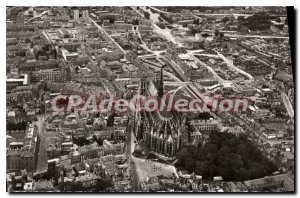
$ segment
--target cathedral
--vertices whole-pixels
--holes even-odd
[[[171,158],[175,155],[177,150],[181,147],[182,143],[182,134],[185,129],[185,117],[181,113],[174,110],[174,109],[168,112],[158,110],[150,112],[142,109],[139,113],[140,113],[140,120],[136,136],[138,141],[143,140],[146,144],[150,151],[166,157]],[[157,98],[160,101],[164,93],[163,86],[163,66],[161,72],[161,76],[160,81],[156,82],[156,87],[158,87]],[[144,78],[141,83],[142,92],[140,93],[147,95],[147,83]]]
[[[185,127],[184,128],[185,119],[180,113],[176,112],[162,113],[158,111],[153,112],[149,112],[143,111],[141,114],[141,124],[138,133],[138,140],[143,139],[146,143],[149,150],[165,156],[167,157],[171,157],[175,155],[177,150],[181,147],[182,143],[182,132],[184,131]]]

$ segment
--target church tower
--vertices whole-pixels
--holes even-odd
[[[158,97],[161,98],[162,98],[164,93],[163,86],[163,68],[167,65],[163,65],[161,68],[161,71],[160,82],[158,86]]]

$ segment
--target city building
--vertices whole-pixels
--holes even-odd
[[[79,20],[79,10],[73,10],[73,19],[75,20]]]

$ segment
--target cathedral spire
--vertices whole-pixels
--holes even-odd
[[[159,86],[158,89],[158,97],[161,98],[162,98],[164,93],[163,86],[163,68],[167,65],[163,64],[165,65],[162,65],[161,70],[160,82],[158,86]]]

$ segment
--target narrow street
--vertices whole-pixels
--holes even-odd
[[[109,38],[114,44],[115,45],[125,54],[126,54],[126,53],[120,45],[114,41],[114,40],[101,26],[97,24],[98,23],[91,18],[88,18],[92,21],[90,22],[93,22],[95,26]]]
[[[199,58],[195,57],[193,53],[188,51],[188,55],[189,54],[191,58],[193,58],[194,61],[201,64],[203,66],[207,68],[213,75],[213,77],[220,81],[226,81],[220,77],[214,70],[214,69],[198,59]]]
[[[282,99],[288,113],[292,120],[293,118],[294,120],[294,110],[292,105],[287,95],[282,91],[281,94]]]
[[[252,75],[239,68],[234,65],[232,61],[231,61],[226,57],[222,54],[216,51],[219,57],[226,63],[229,68],[238,72],[243,75],[248,77],[251,81],[254,81],[254,79]]]
[[[38,117],[37,125],[38,127],[38,134],[40,138],[39,150],[37,164],[36,172],[41,172],[46,170],[47,168],[47,157],[45,141],[45,124],[44,126],[45,120],[45,116],[43,115]]]
[[[127,131],[126,142],[126,154],[128,157],[131,169],[133,176],[133,190],[136,191],[140,191],[139,186],[139,181],[136,167],[135,158],[132,154],[134,151],[135,144],[134,143],[133,125],[134,125],[132,118],[130,118],[128,125]]]

